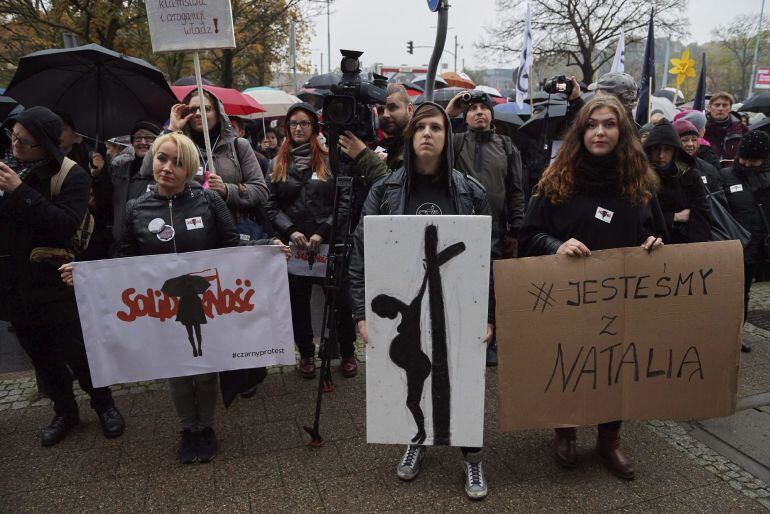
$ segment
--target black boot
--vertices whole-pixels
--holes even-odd
[[[189,429],[182,429],[180,444],[177,452],[177,456],[180,464],[190,464],[196,461],[196,434]]]
[[[42,446],[53,446],[60,442],[74,426],[78,425],[80,421],[77,411],[74,414],[66,416],[57,414],[48,426],[41,431],[41,442]]]
[[[196,452],[199,462],[203,463],[210,462],[216,455],[218,446],[216,437],[213,428],[207,427],[196,434]]]
[[[125,427],[125,423],[124,419],[118,410],[113,406],[97,412],[104,436],[108,438],[114,438],[123,434]]]

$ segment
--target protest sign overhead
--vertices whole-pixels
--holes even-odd
[[[95,386],[283,364],[293,364],[295,360],[292,325],[284,321],[291,318],[285,257],[278,247],[251,246],[178,254],[137,257],[76,263],[74,271],[74,285],[93,382]]]
[[[365,225],[366,318],[368,335],[367,358],[367,442],[392,444],[407,443],[477,447],[483,444],[485,368],[484,364],[486,347],[482,340],[486,330],[487,318],[490,242],[490,218],[482,216],[367,216],[362,221]]]
[[[221,48],[235,48],[235,36],[233,24],[231,4],[229,0],[147,0],[146,4],[153,52],[214,49]]]
[[[495,262],[495,274],[497,335],[500,358],[500,430],[511,430],[595,424],[617,420],[696,419],[729,415],[735,411],[743,305],[743,255],[739,241],[664,246],[650,253],[637,247],[593,252],[590,257],[547,256]]]

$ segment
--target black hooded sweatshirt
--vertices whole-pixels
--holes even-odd
[[[373,184],[366,199],[354,237],[354,248],[349,269],[354,317],[357,321],[365,318],[364,259],[364,217],[370,215],[405,215],[424,214],[491,215],[491,211],[484,188],[477,180],[453,168],[454,160],[450,120],[442,108],[434,103],[426,102],[416,109],[415,114],[428,105],[438,106],[446,117],[445,126],[449,127],[444,146],[443,157],[444,170],[452,171],[439,173],[437,181],[430,177],[419,177],[414,168],[414,157],[411,143],[405,140],[404,155],[404,167],[382,177]],[[497,228],[492,223],[491,240],[491,258],[500,256]],[[488,323],[494,323],[494,296],[492,279],[490,275],[488,314]]]
[[[661,185],[658,197],[672,243],[688,243],[709,241],[711,237],[711,216],[705,188],[699,173],[695,168],[697,162],[683,150],[679,136],[671,124],[667,120],[663,120],[653,128],[644,143],[644,147],[647,152],[655,145],[666,145],[675,148],[674,158],[669,165],[661,169],[653,166],[660,178]],[[690,209],[689,222],[674,222],[674,214],[686,209]]]

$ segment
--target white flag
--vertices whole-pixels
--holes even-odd
[[[618,43],[611,70],[611,72],[624,72],[625,50],[625,43],[624,30],[621,26],[621,30]]]
[[[516,79],[516,100],[519,108],[523,108],[524,100],[529,96],[529,75],[531,67],[533,63],[533,45],[531,31],[531,14],[529,4],[528,6],[523,39],[522,44],[522,53]]]

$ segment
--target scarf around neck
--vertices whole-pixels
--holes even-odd
[[[305,143],[296,147],[292,148],[291,153],[292,157],[292,161],[298,172],[303,176],[307,170],[311,169],[311,152],[310,143]]]
[[[619,190],[618,180],[617,159],[614,154],[598,157],[586,152],[579,159],[576,166],[574,179],[576,192],[591,195],[615,192]]]

